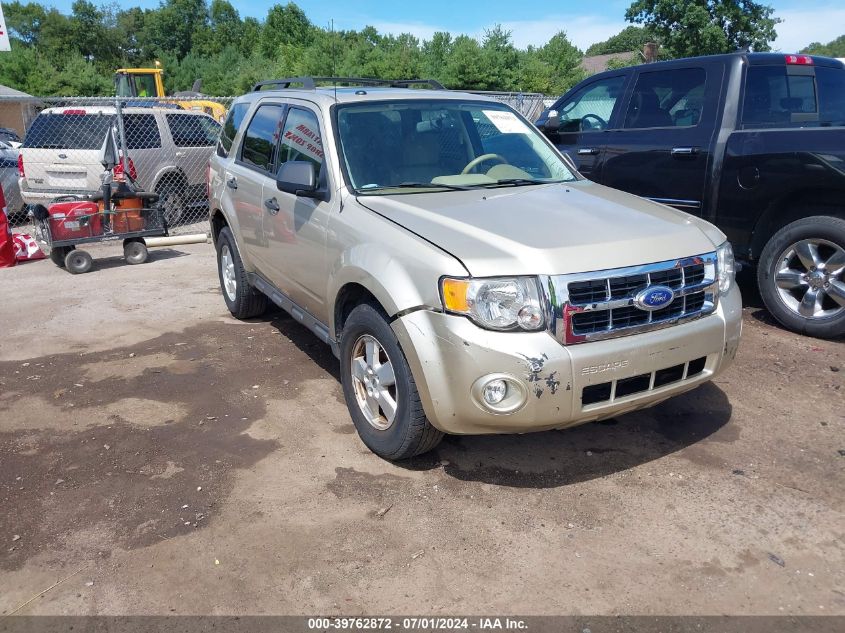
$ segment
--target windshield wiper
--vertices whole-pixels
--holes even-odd
[[[393,185],[393,187],[402,188],[444,188],[450,190],[470,190],[475,188],[475,187],[459,185],[428,182],[429,183],[417,182],[404,182],[397,185]]]
[[[438,188],[448,190],[459,190],[461,191],[474,189],[475,187],[457,185],[416,182],[404,182],[399,184],[366,186],[360,188],[358,192],[364,193],[394,189],[434,189]]]
[[[540,180],[527,178],[506,178],[502,179],[497,179],[495,183],[492,183],[488,186],[507,185],[520,186],[540,184],[548,184],[555,181]]]

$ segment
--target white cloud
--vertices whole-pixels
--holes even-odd
[[[845,9],[840,5],[829,5],[800,10],[786,10],[776,11],[775,15],[784,21],[776,27],[778,36],[772,46],[775,50],[787,52],[796,52],[813,42],[826,43],[842,35],[845,28]]]
[[[516,47],[523,49],[530,45],[541,46],[559,32],[564,31],[570,41],[583,51],[592,44],[605,40],[628,26],[622,19],[609,19],[599,16],[548,16],[545,20],[514,21],[502,23],[502,27],[512,32],[512,39]]]
[[[512,41],[517,48],[523,49],[530,45],[541,46],[560,31],[564,31],[572,43],[582,50],[597,42],[603,41],[630,25],[623,20],[599,15],[585,15],[573,16],[560,14],[547,16],[540,20],[521,20],[500,22],[503,28],[512,32]],[[808,9],[779,10],[774,14],[783,20],[776,28],[778,36],[773,45],[773,49],[788,52],[795,52],[815,41],[826,43],[843,34],[845,22],[845,9],[840,5],[823,5]],[[494,27],[496,22],[474,27],[469,30],[416,21],[402,22],[376,21],[371,23],[379,32],[393,34],[410,33],[422,40],[429,40],[436,31],[446,31],[456,35],[465,32],[481,41],[485,30]],[[345,28],[360,28],[364,25],[350,25]]]

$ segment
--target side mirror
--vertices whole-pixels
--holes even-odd
[[[316,198],[321,196],[318,190],[316,170],[314,164],[308,161],[290,161],[282,164],[277,173],[276,181],[277,187],[280,191],[293,194],[298,196]]]
[[[550,110],[548,113],[547,118],[544,124],[543,129],[545,132],[554,133],[558,132],[560,128],[560,116],[556,110]]]

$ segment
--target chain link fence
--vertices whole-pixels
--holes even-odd
[[[172,235],[206,232],[209,209],[206,187],[207,165],[216,145],[224,116],[234,97],[202,97],[195,98],[100,98],[52,97],[0,98],[0,177],[12,226],[18,231],[31,232],[33,228],[29,210],[36,204],[46,205],[59,196],[94,196],[101,190],[105,169],[102,163],[104,153],[110,144],[117,158],[116,175],[128,174],[138,190],[156,193]],[[533,122],[549,101],[543,94],[533,93],[477,92],[508,104]]]
[[[473,91],[472,94],[476,94],[493,98],[508,105],[519,112],[532,123],[537,120],[544,109],[554,101],[556,97],[550,98],[540,93],[526,93],[504,92],[480,91]]]
[[[109,154],[117,159],[112,173],[118,180],[127,174],[137,190],[158,194],[160,206],[172,234],[206,232],[209,208],[206,187],[207,165],[217,143],[222,120],[233,99],[204,97],[200,99],[177,98],[42,98],[28,102],[26,112],[21,111],[21,125],[24,129],[19,139],[3,141],[0,127],[0,176],[12,225],[16,228],[30,226],[29,209],[36,204],[46,205],[58,196],[93,196],[101,191],[105,169],[102,159]],[[15,102],[0,100],[0,122],[4,110],[17,114]]]

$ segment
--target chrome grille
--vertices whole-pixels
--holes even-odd
[[[633,267],[549,277],[549,294],[553,301],[551,319],[554,333],[561,342],[569,344],[618,337],[664,327],[710,314],[716,309],[717,297],[716,253],[708,253],[698,256]],[[653,286],[664,286],[672,289],[675,296],[670,304],[657,310],[644,309],[634,301],[639,292]]]

